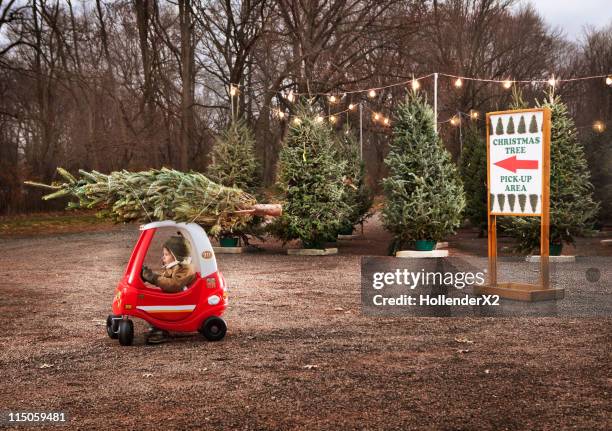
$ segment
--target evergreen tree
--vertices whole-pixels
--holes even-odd
[[[609,128],[602,133],[598,133],[590,130],[585,138],[585,152],[591,174],[591,180],[594,185],[594,199],[602,204],[597,219],[599,225],[603,225],[612,223],[612,128]]]
[[[452,233],[461,221],[461,213],[465,205],[464,192],[458,171],[435,131],[433,113],[432,109],[417,92],[409,92],[405,102],[398,106],[390,151],[384,162],[390,175],[382,181],[386,199],[382,213],[383,225],[395,236],[390,251],[396,251],[416,240],[440,240]]]
[[[592,225],[592,221],[598,210],[598,204],[592,199],[593,189],[589,181],[590,176],[582,146],[578,142],[576,128],[566,106],[559,97],[552,94],[542,103],[538,103],[538,106],[550,108],[552,115],[551,140],[550,200],[550,237],[551,243],[573,242],[576,235],[582,235],[589,231]],[[540,241],[540,219],[535,217],[512,217],[507,222],[507,232],[519,240],[518,249],[523,252],[531,252],[539,249]],[[537,205],[539,196],[530,194],[529,199],[531,207]],[[521,195],[518,202],[521,203]]]
[[[216,140],[212,155],[212,161],[208,169],[209,176],[213,181],[229,187],[236,187],[252,193],[261,184],[261,177],[259,171],[259,164],[256,158],[255,151],[255,139],[251,130],[244,120],[239,120],[232,123]]]
[[[346,162],[339,162],[334,146],[332,129],[325,121],[318,121],[310,106],[304,105],[298,107],[297,115],[300,120],[298,125],[293,121],[279,156],[279,167],[278,186],[283,195],[283,213],[271,229],[283,242],[299,238],[305,248],[321,248],[326,241],[335,239],[342,222],[346,219],[349,208],[344,200],[343,174],[346,168]]]
[[[461,155],[459,167],[464,186],[466,198],[466,205],[465,214],[473,225],[479,228],[482,234],[487,226],[487,162],[486,145],[484,137],[476,127],[472,126],[467,129],[464,141],[463,151]]]
[[[340,134],[336,134],[337,150],[337,154],[340,162],[346,162],[346,168],[343,174],[343,180],[345,187],[344,200],[349,208],[346,219],[342,223],[340,233],[348,234],[352,233],[355,225],[361,223],[371,215],[370,210],[373,200],[373,196],[366,184],[365,169],[365,164],[360,158],[360,153],[359,144],[355,136],[350,127],[345,126]]]

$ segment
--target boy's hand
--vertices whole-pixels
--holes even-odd
[[[157,280],[157,276],[151,269],[146,266],[143,266],[142,271],[142,276],[143,280],[150,283],[155,284],[156,280]]]

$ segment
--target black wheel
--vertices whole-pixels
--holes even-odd
[[[199,331],[207,340],[212,341],[218,341],[224,338],[227,328],[225,321],[221,318],[213,316],[208,318],[203,324]]]
[[[123,346],[129,346],[132,344],[134,336],[133,322],[130,320],[120,320],[118,326],[118,333],[119,343]]]
[[[117,316],[112,315],[108,315],[106,322],[106,328],[108,336],[112,339],[117,339],[118,337],[118,324],[119,320],[117,319],[113,319]]]

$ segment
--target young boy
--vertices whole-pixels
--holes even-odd
[[[195,279],[195,274],[193,269],[189,262],[190,253],[188,244],[182,236],[172,236],[163,244],[162,255],[162,271],[156,273],[146,266],[143,266],[142,275],[143,280],[159,287],[166,293],[177,293],[185,290],[190,283]],[[168,337],[168,333],[157,328],[151,327],[147,337],[147,342],[155,344],[166,341]]]

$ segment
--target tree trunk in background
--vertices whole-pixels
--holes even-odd
[[[189,151],[194,133],[194,115],[193,111],[195,78],[194,69],[194,56],[193,23],[192,6],[190,0],[178,0],[181,41],[181,48],[180,52],[181,64],[181,80],[182,80],[180,120],[181,124],[176,167],[181,170],[186,170],[189,165]]]

